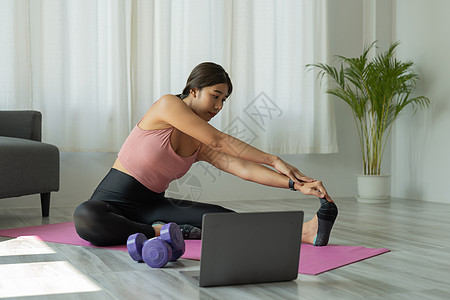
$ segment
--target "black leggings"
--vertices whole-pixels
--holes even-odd
[[[220,212],[232,212],[234,211],[216,205],[185,200],[181,200],[165,197],[164,193],[157,193],[148,189],[131,176],[112,168],[94,192],[90,199],[77,207],[74,213],[74,222],[77,233],[82,238],[97,246],[119,245],[125,244],[129,235],[142,231],[149,239],[156,235],[152,225],[155,221],[174,222],[178,224],[187,224],[201,228],[202,224],[202,218],[205,213]]]

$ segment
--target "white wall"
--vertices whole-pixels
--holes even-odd
[[[450,41],[449,36],[450,20],[447,15],[450,10],[450,0],[434,0],[430,1],[414,0],[397,0],[394,20],[395,24],[396,39],[401,41],[398,53],[399,58],[413,60],[416,65],[416,70],[422,78],[416,91],[416,95],[424,95],[430,98],[432,103],[431,108],[425,111],[420,111],[412,117],[403,117],[396,125],[393,138],[392,149],[392,195],[398,197],[416,199],[427,201],[450,203],[450,186],[449,182],[450,158],[450,83]]]

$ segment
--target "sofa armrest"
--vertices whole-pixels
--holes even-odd
[[[38,111],[26,111],[13,110],[9,111],[0,111],[0,136],[13,137],[17,138],[21,138],[38,141],[41,141],[42,135],[42,114]]]

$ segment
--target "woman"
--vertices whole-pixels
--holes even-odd
[[[276,156],[261,151],[216,129],[208,123],[222,108],[224,103],[232,92],[232,83],[226,71],[219,65],[212,63],[203,63],[194,68],[181,95],[165,95],[153,104],[133,130],[123,145],[112,168],[96,189],[89,201],[84,202],[75,210],[74,221],[77,232],[80,237],[98,246],[125,244],[128,236],[141,231],[149,238],[159,235],[161,226],[168,221],[178,223],[185,238],[200,238],[202,217],[206,212],[233,212],[219,205],[169,199],[163,195],[171,181],[182,177],[195,161],[205,161],[224,171],[247,180],[273,187],[288,188],[321,198],[321,207],[312,220],[304,224],[303,229],[302,241],[319,246],[327,244],[330,232],[337,214],[337,209],[321,182],[308,177]],[[274,167],[277,172],[263,165]]]

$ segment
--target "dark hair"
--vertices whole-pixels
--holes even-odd
[[[196,66],[192,71],[188,79],[185,87],[182,94],[178,95],[181,99],[186,98],[189,94],[191,89],[197,88],[199,89],[210,86],[222,83],[226,83],[228,86],[228,92],[227,97],[231,94],[233,89],[231,80],[230,80],[229,76],[222,66],[211,62],[205,62]]]

